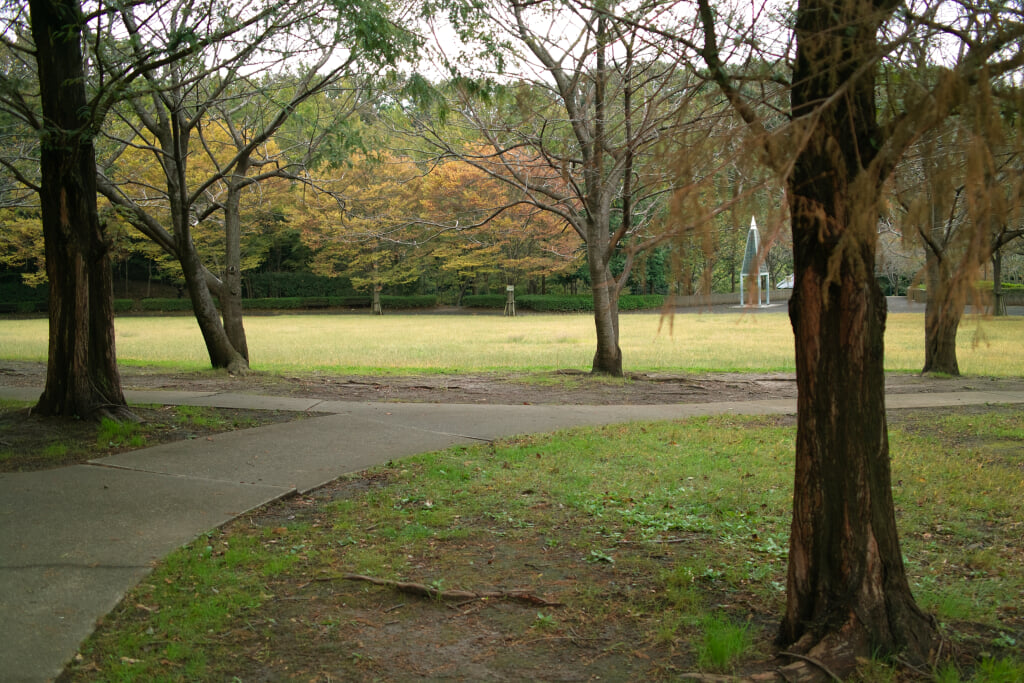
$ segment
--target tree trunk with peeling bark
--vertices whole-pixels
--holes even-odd
[[[87,112],[83,58],[81,48],[82,13],[76,0],[31,0],[30,9],[44,120],[40,160],[41,180],[41,202],[47,273],[49,281],[49,346],[46,384],[35,410],[45,415],[92,417],[101,415],[130,418],[117,370],[114,337],[113,292],[109,244],[98,216],[96,204],[96,168],[92,129],[83,117]]]
[[[813,111],[815,116],[788,180],[796,274],[790,315],[795,337],[798,405],[794,506],[790,545],[786,609],[779,636],[780,645],[836,664],[838,670],[852,671],[856,657],[901,652],[914,663],[926,661],[937,634],[933,622],[914,603],[905,573],[897,532],[891,486],[884,388],[883,339],[886,317],[885,299],[873,275],[881,183],[871,165],[883,136],[877,125],[872,64],[881,13],[868,11],[858,2],[827,3],[820,0],[801,0],[797,15],[797,51],[791,98],[794,118]]]

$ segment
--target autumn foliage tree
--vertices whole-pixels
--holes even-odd
[[[414,36],[393,22],[391,6],[368,0],[354,3],[325,1],[290,3],[287,10],[269,15],[232,40],[213,44],[190,60],[177,60],[147,74],[147,87],[118,110],[121,126],[107,130],[115,149],[98,184],[106,199],[123,210],[124,217],[178,260],[212,365],[243,373],[249,368],[249,352],[242,319],[242,195],[276,178],[301,184],[315,182],[309,172],[322,146],[363,101],[361,78],[369,78],[396,63],[415,42]],[[205,221],[218,221],[223,233],[218,267],[208,266],[197,249],[192,229]],[[158,183],[139,183],[121,162],[121,155],[133,147],[147,152],[162,176]],[[286,124],[300,111],[307,115],[293,144],[281,145]],[[173,41],[188,13],[163,16],[168,25],[164,40]],[[332,105],[313,115],[302,107],[311,100],[329,92]],[[154,208],[168,218],[166,224],[153,215]],[[131,43],[127,48],[131,54],[145,48]]]
[[[314,264],[318,273],[348,277],[356,288],[370,292],[398,288],[422,278],[433,278],[437,287],[456,290],[456,302],[469,290],[499,275],[502,284],[517,284],[521,279],[542,278],[574,266],[573,256],[578,240],[557,221],[524,202],[514,202],[514,189],[469,164],[452,159],[438,165],[382,152],[371,157],[357,155],[334,171],[330,191],[305,205],[306,216],[300,219],[306,244],[315,250]]]
[[[85,14],[77,0],[41,0],[27,4],[11,3],[3,5],[4,32],[0,40],[7,69],[0,78],[0,107],[39,136],[39,185],[14,165],[4,162],[21,182],[39,192],[50,294],[50,336],[46,386],[37,407],[42,414],[71,416],[128,415],[116,366],[109,242],[97,210],[96,153],[95,139],[112,108],[133,96],[134,90],[154,70],[186,58],[207,46],[224,42],[281,6],[255,2],[237,11],[231,21],[199,37],[194,22],[220,13],[194,2],[189,11],[179,14],[170,3],[155,2],[136,18],[137,5],[112,3],[99,12]],[[175,32],[162,32],[152,24],[169,15],[189,17]],[[88,60],[82,43],[89,37]]]

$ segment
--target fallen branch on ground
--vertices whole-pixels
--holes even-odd
[[[522,590],[471,591],[465,590],[443,590],[420,583],[410,582],[404,582],[349,573],[343,574],[340,578],[346,580],[367,582],[376,585],[390,587],[402,593],[443,601],[460,601],[486,599],[508,600],[543,606],[561,606],[562,603],[549,601]]]

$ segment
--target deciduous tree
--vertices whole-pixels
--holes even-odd
[[[916,664],[926,663],[934,653],[937,633],[934,621],[922,612],[913,599],[900,550],[892,495],[884,393],[883,344],[887,306],[874,276],[878,221],[885,187],[902,158],[924,131],[934,130],[960,109],[993,106],[992,86],[1024,64],[1019,42],[1024,33],[1024,14],[1005,5],[944,3],[921,5],[850,0],[799,0],[791,15],[793,43],[788,125],[773,127],[738,77],[725,46],[772,46],[771,36],[755,35],[749,23],[716,11],[708,0],[699,0],[699,49],[710,74],[761,143],[767,159],[786,179],[794,247],[795,285],[789,311],[795,335],[798,412],[795,481],[786,607],[778,639],[784,648],[828,664],[842,676],[853,668],[857,656],[897,653]],[[901,50],[923,51],[946,61],[936,83],[910,83],[900,107],[889,110],[878,105],[880,63],[887,58],[899,58]],[[946,52],[947,41],[959,42],[959,51]],[[779,52],[789,54],[784,40]]]
[[[19,3],[4,4],[5,31],[0,40],[9,69],[0,77],[0,107],[40,136],[38,187],[27,173],[18,174],[18,164],[3,163],[19,182],[38,191],[41,205],[48,280],[50,284],[50,336],[46,386],[37,407],[41,413],[55,415],[127,415],[114,352],[113,304],[109,244],[97,212],[95,138],[112,105],[123,99],[146,73],[194,53],[202,44],[189,25],[157,47],[146,45],[147,31],[118,21],[130,6],[113,4],[87,16],[76,0],[33,0],[26,8]],[[244,28],[268,7],[254,3],[231,22],[229,30],[205,36],[215,43]],[[126,32],[139,47],[131,61],[109,60]],[[168,3],[148,5],[149,18],[175,12]],[[87,36],[91,47],[87,63],[82,45]],[[194,18],[211,14],[185,12]],[[200,9],[194,2],[187,9]],[[91,78],[102,71],[103,78]]]
[[[271,15],[229,44],[217,43],[187,62],[181,60],[147,74],[148,91],[128,100],[119,112],[127,134],[120,138],[116,131],[109,134],[124,150],[139,145],[152,154],[163,175],[161,183],[141,187],[145,200],[139,200],[139,188],[132,175],[118,174],[117,155],[106,164],[99,190],[141,231],[178,259],[212,365],[241,373],[249,368],[249,352],[242,321],[241,194],[274,177],[301,183],[313,182],[310,173],[319,146],[359,106],[364,92],[357,80],[396,63],[414,42],[410,33],[392,23],[390,7],[378,2],[325,2],[290,3],[288,11]],[[323,93],[331,93],[330,104],[319,117],[306,117],[303,137],[290,146],[272,145],[272,139],[307,101]],[[216,218],[224,230],[218,267],[206,267],[193,239],[193,225]],[[184,29],[174,22],[187,14],[166,16],[168,41]],[[155,219],[149,207],[160,205],[171,219],[166,225]],[[196,158],[205,159],[206,175],[195,176]],[[134,43],[133,54],[145,48]],[[127,14],[126,25],[135,20]]]
[[[116,363],[113,322],[113,298],[108,245],[97,212],[95,182],[95,121],[91,114],[85,86],[85,62],[82,50],[82,36],[85,20],[77,0],[33,0],[29,4],[33,48],[7,42],[8,48],[34,59],[39,88],[39,115],[21,90],[4,78],[6,105],[41,135],[39,191],[50,294],[49,307],[50,333],[46,385],[35,409],[44,415],[89,416],[104,414],[122,417],[128,415]]]
[[[965,306],[971,303],[981,304],[981,294],[975,289],[982,269],[1004,244],[1020,236],[1021,231],[1010,228],[1020,224],[1019,208],[1024,190],[1021,179],[1019,150],[1013,149],[1014,140],[1005,136],[998,108],[965,106],[940,129],[924,135],[902,166],[899,174],[903,182],[899,194],[904,210],[904,229],[918,238],[925,252],[924,279],[926,289],[924,373],[935,372],[956,376],[960,374],[956,348],[956,339]]]
[[[594,308],[596,347],[591,370],[597,374],[622,375],[622,357],[619,345],[618,297],[629,278],[636,254],[667,241],[669,231],[656,228],[655,216],[667,217],[667,197],[675,187],[679,168],[663,163],[687,117],[699,120],[706,112],[687,109],[699,88],[671,44],[642,41],[634,25],[614,18],[606,8],[577,8],[560,0],[539,3],[514,1],[505,7],[497,3],[486,7],[498,36],[512,48],[501,56],[509,78],[514,74],[518,83],[496,86],[480,98],[481,90],[457,81],[450,88],[452,120],[441,128],[430,113],[415,122],[416,129],[438,155],[457,157],[517,189],[517,201],[551,212],[572,227],[584,244]],[[611,263],[621,254],[623,269],[614,274]],[[676,212],[673,217],[683,222],[691,219]]]

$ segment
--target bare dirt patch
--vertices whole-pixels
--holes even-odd
[[[628,373],[624,379],[597,378],[578,370],[562,370],[546,373],[486,373],[453,375],[383,376],[342,376],[317,373],[299,374],[278,374],[256,371],[240,378],[223,371],[175,372],[163,368],[121,367],[122,384],[125,389],[245,393],[349,401],[381,401],[455,403],[598,405],[642,405],[796,398],[796,385],[793,373],[725,373],[703,374],[665,373]],[[1024,378],[998,378],[976,377],[943,378],[893,373],[886,378],[886,391],[891,394],[987,390],[1024,391]],[[45,363],[3,361],[0,365],[0,386],[42,386],[45,379]]]

